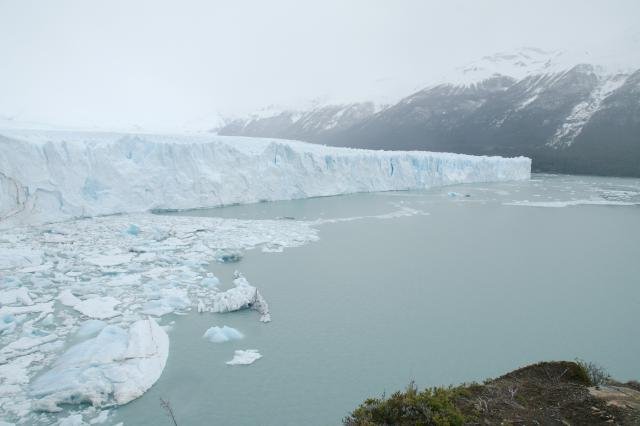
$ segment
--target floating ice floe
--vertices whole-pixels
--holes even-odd
[[[0,305],[10,305],[14,304],[19,303],[23,305],[33,305],[33,301],[29,295],[27,288],[23,287],[18,287],[20,288],[15,288],[3,290],[0,291]]]
[[[156,316],[160,316],[168,314],[178,310],[189,308],[191,306],[191,302],[189,298],[186,290],[175,288],[162,288],[159,293],[160,299],[152,300],[144,304],[141,313]]]
[[[212,293],[208,298],[198,300],[198,312],[214,312],[219,313],[230,312],[245,309],[253,309],[260,312],[260,322],[271,322],[271,317],[268,304],[256,287],[250,285],[244,276],[239,272],[235,270],[233,283],[235,287],[223,292]]]
[[[35,303],[31,305],[25,306],[4,306],[0,307],[0,316],[7,315],[16,315],[29,314],[34,313],[45,314],[53,312],[53,302],[45,302],[41,303]]]
[[[100,255],[95,256],[87,259],[87,262],[94,265],[104,267],[121,265],[127,263],[131,261],[134,255],[133,253],[120,253],[122,254]]]
[[[233,340],[238,340],[244,338],[244,335],[236,329],[231,327],[225,326],[221,327],[215,326],[210,328],[204,333],[203,338],[213,343],[220,343],[227,342]]]
[[[28,247],[12,248],[7,247],[0,251],[0,270],[23,267],[28,267],[40,265],[42,262],[42,252],[38,250],[34,250]]]
[[[61,411],[60,404],[72,404],[89,403],[97,407],[125,404],[141,395],[154,384],[163,371],[169,351],[169,339],[164,330],[151,318],[134,322],[127,330],[115,325],[109,325],[103,328],[97,336],[71,347],[57,359],[51,368],[33,381],[30,387],[30,395],[35,398],[34,405],[39,410],[55,412]]]
[[[130,224],[126,231],[127,233],[128,234],[134,236],[138,236],[140,232],[140,228],[136,225],[134,224]]]
[[[588,205],[631,206],[640,205],[640,202],[618,201],[603,199],[581,199],[577,200],[555,201],[518,201],[503,203],[505,205],[516,206],[535,207],[558,208],[562,208],[572,206]]]
[[[83,420],[82,414],[72,414],[59,420],[57,424],[57,426],[86,426],[86,424]]]
[[[99,320],[92,319],[83,322],[80,327],[76,333],[76,336],[84,338],[94,335],[101,331],[107,324],[106,322]]]
[[[206,277],[202,279],[201,284],[201,285],[209,287],[217,287],[220,283],[219,278],[215,277],[213,273],[207,273]]]
[[[58,297],[61,303],[71,307],[87,317],[98,319],[108,319],[122,314],[119,312],[114,310],[113,308],[121,303],[120,301],[110,296],[98,297],[94,297],[83,300],[81,300],[74,295],[68,290],[63,290]]]
[[[255,349],[248,349],[246,350],[237,350],[234,352],[234,356],[231,360],[226,362],[227,365],[248,365],[253,363],[259,359],[263,356]]]

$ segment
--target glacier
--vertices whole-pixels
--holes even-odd
[[[164,135],[7,129],[0,131],[0,227],[6,227],[24,224],[52,222],[75,218],[166,209],[188,209],[264,201],[284,200],[362,192],[419,189],[451,184],[530,179],[531,160],[525,157],[507,158],[425,152],[381,151],[331,147],[287,140],[206,135]]]

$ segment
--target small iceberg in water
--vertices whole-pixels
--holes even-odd
[[[244,338],[244,335],[236,329],[231,327],[225,326],[221,327],[215,326],[210,328],[204,333],[203,338],[213,343],[220,343],[227,342],[233,340],[238,340]]]
[[[259,292],[256,287],[250,285],[244,276],[239,272],[235,270],[233,283],[235,287],[225,291],[212,294],[209,298],[199,300],[197,306],[198,312],[209,312],[220,313],[231,312],[243,309],[253,309],[260,312],[260,322],[270,322],[271,318],[268,304]]]
[[[232,359],[232,360],[226,362],[227,365],[248,365],[253,363],[259,359],[263,356],[255,349],[248,349],[246,350],[236,350]]]

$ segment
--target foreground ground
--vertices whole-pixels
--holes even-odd
[[[496,379],[488,380],[483,384],[462,385],[457,387],[425,389],[419,392],[412,383],[404,392],[397,392],[388,397],[368,399],[343,420],[346,425],[557,425],[640,425],[640,382],[618,383],[608,378],[602,371],[589,364],[562,361],[539,363],[521,368]]]

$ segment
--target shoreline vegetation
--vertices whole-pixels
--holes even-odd
[[[543,362],[522,367],[495,379],[485,380],[482,384],[476,383],[464,384],[457,386],[427,388],[420,391],[412,381],[404,391],[395,392],[391,395],[367,399],[343,420],[344,426],[403,425],[448,426],[471,425],[640,425],[640,381],[621,383],[614,380],[598,365],[580,360]]]

